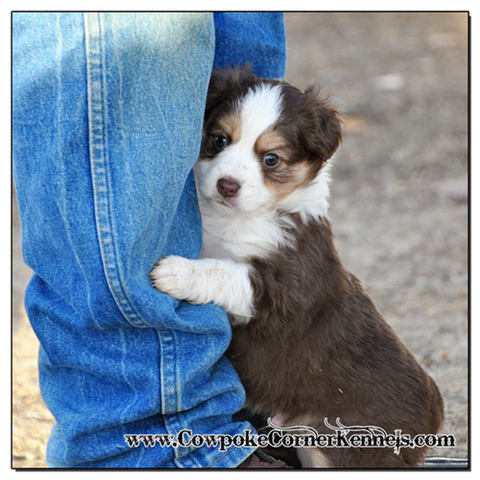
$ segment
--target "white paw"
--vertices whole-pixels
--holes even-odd
[[[192,278],[194,269],[192,261],[182,257],[176,256],[168,256],[157,263],[150,274],[152,281],[154,287],[161,292],[166,293],[179,300],[189,300],[192,293]]]

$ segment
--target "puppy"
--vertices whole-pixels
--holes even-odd
[[[215,303],[228,311],[234,336],[227,354],[245,387],[248,409],[283,426],[310,426],[320,434],[333,434],[324,421],[335,424],[337,418],[344,426],[376,426],[391,434],[398,430],[413,437],[418,434],[436,434],[443,420],[443,402],[437,387],[383,319],[355,276],[344,268],[335,248],[327,211],[329,190],[329,159],[337,149],[342,135],[341,115],[314,86],[303,92],[282,81],[258,78],[246,68],[214,72],[209,88],[201,150],[195,171],[203,228],[203,245],[199,261],[171,255],[161,260],[150,273],[154,286],[160,291],[195,304]],[[386,448],[305,448],[298,453],[303,467],[413,467],[423,461],[424,448],[402,448],[399,453]]]

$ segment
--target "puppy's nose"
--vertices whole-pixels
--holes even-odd
[[[233,181],[223,178],[218,180],[217,185],[217,189],[220,194],[224,197],[227,198],[235,196],[237,194],[241,187],[238,183]]]

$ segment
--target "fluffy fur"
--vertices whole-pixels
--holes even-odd
[[[246,68],[213,73],[208,96],[201,152],[195,171],[204,232],[201,260],[191,260],[173,256],[161,260],[150,273],[154,284],[160,291],[194,303],[214,302],[227,310],[232,321],[233,339],[227,354],[245,386],[248,406],[254,413],[280,420],[284,426],[309,425],[321,433],[334,433],[323,424],[325,417],[332,424],[338,417],[343,425],[374,425],[390,433],[400,429],[409,435],[437,433],[443,419],[443,404],[438,388],[383,319],[355,276],[344,268],[335,248],[328,213],[329,160],[341,141],[341,121],[339,113],[314,86],[303,92],[284,82],[257,78]],[[398,455],[390,448],[324,448],[299,452],[304,467],[407,467],[419,465],[425,453],[422,449],[403,448]]]

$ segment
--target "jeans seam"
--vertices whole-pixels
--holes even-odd
[[[168,402],[168,394],[163,394],[162,396],[162,392],[166,392],[167,390],[166,380],[167,374],[164,358],[165,355],[161,355],[161,359],[159,360],[162,362],[163,380],[162,378],[160,382],[161,388],[161,398],[165,398],[165,411],[167,412],[169,411]],[[162,332],[159,328],[157,331],[161,341],[162,349],[163,353],[165,350],[165,340]]]
[[[106,142],[104,121],[105,109],[105,93],[104,89],[101,32],[101,22],[98,13],[85,13],[87,65],[88,73],[88,107],[90,122],[89,129],[91,161],[97,230],[105,277],[110,290],[120,311],[129,324],[138,327],[145,326],[129,300],[122,282],[118,264],[113,231],[113,222],[110,210],[110,201],[108,197],[108,166],[105,160],[106,152]],[[97,44],[98,51],[94,52],[92,39],[94,35],[90,29],[94,14],[97,18],[98,23]],[[103,170],[104,182],[102,196],[100,190],[99,173],[102,159],[97,157],[97,148],[102,149],[103,153]],[[93,55],[98,56],[98,72],[94,72]],[[102,199],[105,206],[105,213],[101,209]],[[95,113],[95,106],[99,107],[100,113]],[[105,237],[108,229],[111,238]],[[116,279],[112,278],[112,273],[116,275]],[[95,89],[95,82],[100,85]],[[108,260],[110,255],[112,261]],[[100,135],[100,140],[96,134]]]
[[[215,464],[221,460],[231,452],[235,447],[231,447],[230,449],[226,451],[223,455],[208,465],[204,467],[206,468],[210,468]]]

